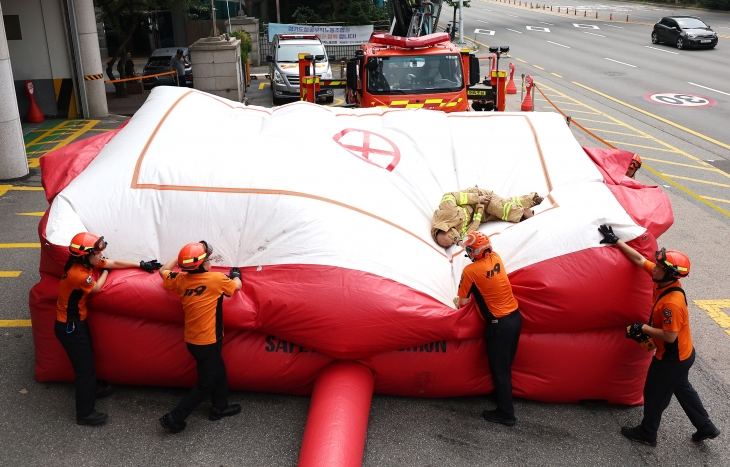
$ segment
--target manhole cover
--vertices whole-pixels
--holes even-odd
[[[730,161],[728,160],[717,160],[713,161],[708,161],[708,163],[717,168],[727,173],[730,173]]]
[[[605,74],[609,76],[622,76],[626,75],[626,73],[620,72],[606,72]]]

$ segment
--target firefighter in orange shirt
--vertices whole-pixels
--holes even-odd
[[[163,288],[176,293],[181,299],[184,315],[184,338],[189,352],[197,362],[198,384],[183,398],[173,410],[159,419],[161,426],[173,433],[178,433],[186,428],[185,420],[200,403],[211,396],[212,406],[209,412],[209,420],[214,421],[240,413],[242,407],[238,404],[229,404],[226,369],[222,356],[223,324],[223,296],[230,297],[242,287],[240,270],[236,267],[232,268],[228,276],[215,272],[210,272],[212,248],[205,240],[185,245],[179,252],[177,259],[173,258],[164,265],[159,272],[163,279]],[[176,263],[184,272],[171,271]]]
[[[95,411],[95,399],[105,397],[113,392],[112,386],[96,378],[91,335],[87,320],[86,300],[90,296],[100,292],[106,282],[109,269],[141,268],[150,273],[162,266],[155,260],[136,262],[106,259],[101,255],[108,243],[102,237],[86,232],[74,235],[69,247],[70,255],[60,282],[57,304],[57,313],[54,332],[70,359],[75,375],[77,425],[98,425],[106,422],[108,415]],[[102,269],[98,279],[94,280],[93,269]]]
[[[484,411],[483,416],[487,421],[512,426],[516,423],[512,398],[511,368],[516,354],[522,324],[522,320],[517,301],[514,297],[504,264],[499,255],[493,252],[489,237],[477,230],[466,235],[462,244],[472,263],[463,269],[458,293],[459,307],[465,306],[469,301],[470,295],[475,301],[480,315],[487,323],[485,338],[489,365],[494,385],[494,389],[497,399],[497,409]]]
[[[627,170],[626,175],[630,178],[635,179],[636,172],[640,169],[642,165],[642,161],[639,155],[635,153],[633,156],[628,169]]]
[[[652,263],[631,247],[619,239],[609,226],[601,225],[599,231],[605,238],[599,243],[617,246],[631,262],[640,267],[651,276],[654,283],[651,313],[649,317],[649,324],[638,322],[627,328],[627,337],[644,343],[651,339],[656,346],[656,353],[649,367],[644,389],[644,414],[641,424],[636,427],[622,427],[621,432],[628,439],[651,446],[656,446],[657,433],[663,413],[674,395],[697,431],[691,436],[694,443],[717,437],[720,433],[710,419],[697,393],[688,380],[688,373],[695,359],[695,351],[692,343],[689,324],[689,315],[685,293],[678,278],[688,276],[690,269],[690,262],[687,256],[678,251],[663,248],[655,253],[656,263]]]

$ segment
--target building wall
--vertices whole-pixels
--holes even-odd
[[[29,100],[25,91],[25,80],[32,80],[35,88],[35,100],[43,114],[49,117],[76,118],[76,106],[72,78],[71,60],[61,0],[2,0],[3,15],[18,15],[22,34],[22,40],[9,40],[8,44],[20,115],[25,117],[29,104]]]

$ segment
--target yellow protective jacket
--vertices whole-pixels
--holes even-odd
[[[503,198],[497,195],[493,191],[479,188],[475,186],[458,192],[452,192],[444,194],[438,208],[433,215],[431,233],[434,241],[439,230],[447,232],[452,239],[463,238],[467,234],[477,229],[481,223],[496,220],[501,220],[516,223],[521,220],[525,209],[539,204],[543,199],[535,192],[525,195],[508,198]],[[481,196],[492,195],[490,200],[486,207],[479,201]]]

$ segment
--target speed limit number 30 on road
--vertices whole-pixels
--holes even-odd
[[[694,94],[684,93],[665,92],[661,93],[654,93],[643,95],[644,99],[655,104],[666,105],[676,107],[683,107],[687,108],[694,107],[706,107],[718,105],[716,100],[707,97]]]

